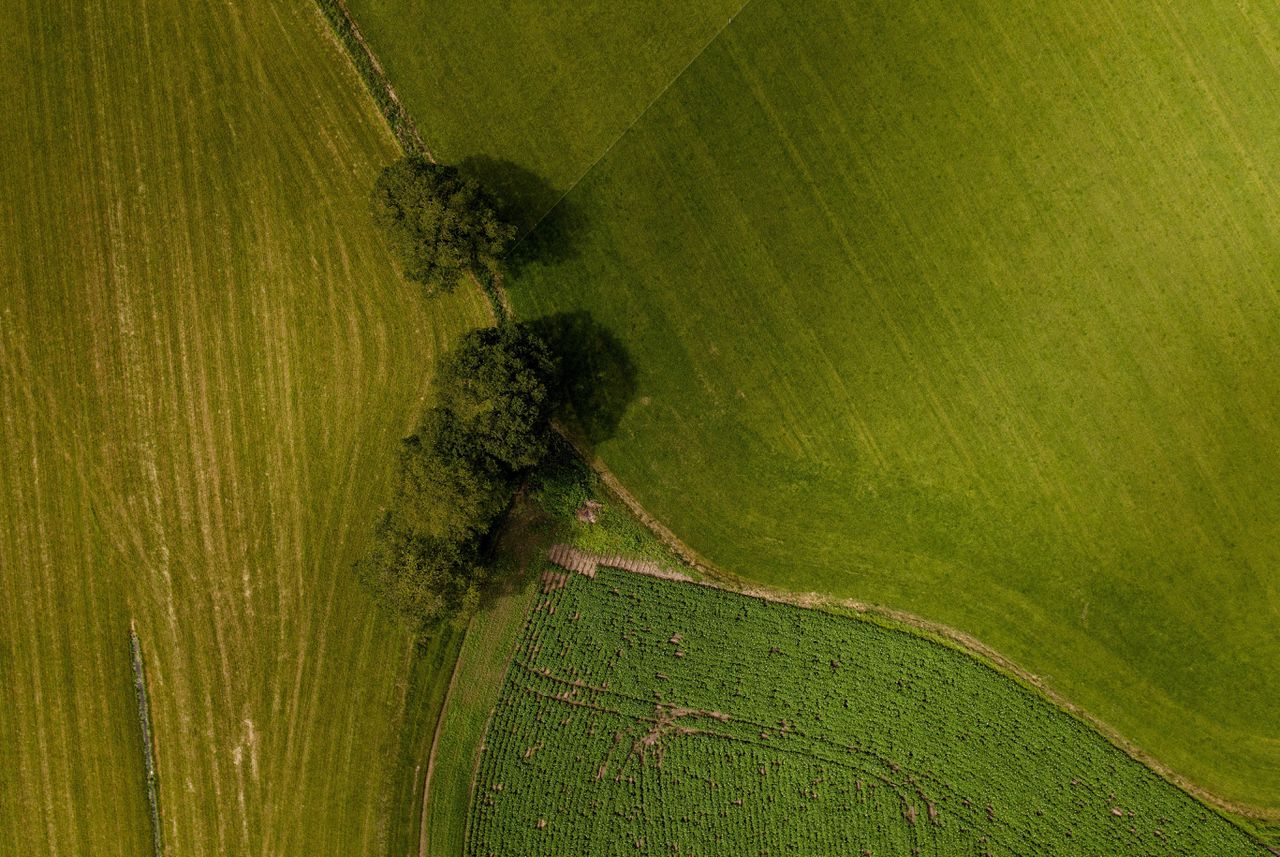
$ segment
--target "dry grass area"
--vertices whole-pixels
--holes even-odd
[[[409,653],[407,639],[376,614],[348,571],[387,492],[396,442],[418,413],[434,350],[486,316],[474,291],[428,307],[399,282],[367,219],[364,199],[378,167],[396,155],[395,146],[312,4],[140,4],[124,14],[114,4],[18,1],[1,38],[0,89],[7,108],[0,173],[0,637],[0,854],[140,854],[150,851],[139,735],[130,676],[128,630],[133,616],[144,648],[155,734],[166,854],[361,854],[381,851]]]

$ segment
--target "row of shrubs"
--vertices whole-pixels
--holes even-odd
[[[465,621],[475,608],[488,578],[487,554],[494,530],[526,477],[546,457],[554,411],[590,443],[606,437],[634,389],[634,371],[616,340],[583,314],[549,316],[527,325],[508,319],[498,295],[503,260],[516,238],[517,228],[505,219],[498,201],[479,183],[453,166],[438,164],[421,154],[412,128],[355,31],[339,0],[320,0],[408,154],[382,170],[371,192],[372,217],[406,280],[417,284],[427,298],[452,291],[469,276],[478,282],[490,300],[498,326],[471,332],[440,362],[429,407],[415,433],[403,442],[396,495],[379,523],[373,548],[358,565],[359,574],[381,602],[421,637],[450,621]]]

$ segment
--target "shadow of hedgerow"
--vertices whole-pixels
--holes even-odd
[[[612,438],[636,393],[636,370],[630,354],[619,338],[584,310],[547,315],[527,323],[558,358],[559,365],[555,380],[558,401],[557,415],[576,437],[593,447]]]

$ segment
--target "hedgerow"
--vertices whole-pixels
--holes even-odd
[[[334,33],[350,57],[365,86],[404,152],[408,154],[424,154],[425,150],[415,126],[402,104],[398,100],[385,74],[366,45],[347,9],[341,0],[315,0]]]
[[[380,603],[419,636],[428,636],[447,621],[466,622],[489,578],[487,550],[494,527],[509,506],[522,479],[543,459],[549,442],[555,360],[537,335],[526,325],[509,324],[499,328],[483,328],[468,333],[442,361],[433,384],[433,406],[426,411],[416,432],[402,442],[397,491],[378,524],[372,546],[356,565],[358,576]]]

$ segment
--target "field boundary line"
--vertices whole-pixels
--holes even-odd
[[[702,561],[689,565],[705,575],[706,579],[695,579],[663,569],[655,572],[645,567],[646,563],[626,564],[603,562],[599,564],[621,572],[699,586],[775,603],[837,615],[849,610],[865,621],[880,619],[907,632],[963,652],[1042,697],[1056,708],[1082,722],[1136,762],[1151,770],[1167,782],[1220,814],[1235,826],[1241,827],[1231,814],[1261,822],[1280,821],[1280,812],[1228,801],[1184,778],[1130,741],[1108,724],[1046,685],[1043,680],[975,637],[952,627],[906,611],[848,598],[838,598],[814,592],[795,592],[753,583]],[[644,523],[652,519],[630,495],[618,495],[629,508],[639,509]],[[606,484],[616,483],[616,477],[604,471],[596,470]],[[677,553],[697,554],[686,547]],[[655,533],[666,542],[666,537],[655,529]],[[1240,828],[1252,838],[1257,840],[1250,831]],[[595,469],[594,459],[589,459]]]
[[[471,269],[467,269],[467,276],[482,294],[485,298],[495,325],[501,327],[514,319],[514,311],[500,278],[486,273],[483,278]]]
[[[417,154],[436,164],[435,157],[425,144],[411,115],[403,105],[381,63],[364,37],[344,0],[315,0],[317,7],[328,24],[331,32],[349,59],[403,153],[407,155]],[[510,301],[498,278],[490,276],[481,277],[472,270],[467,270],[468,276],[485,297],[496,325],[501,326],[513,317]]]
[[[373,52],[343,0],[315,0],[317,6],[339,44],[343,48],[402,150],[407,154],[421,154],[434,163],[434,157],[425,145],[415,123],[399,98],[382,65]]]
[[[471,833],[471,806],[474,798],[480,766],[495,714],[501,701],[503,691],[510,680],[512,672],[518,663],[518,655],[521,649],[524,635],[528,629],[531,619],[531,608],[536,599],[537,584],[531,578],[524,583],[530,588],[530,602],[525,607],[520,620],[520,630],[512,638],[509,651],[502,668],[493,704],[486,713],[485,721],[479,733],[479,741],[476,747],[468,779],[467,802],[462,835],[462,849],[464,855]],[[469,629],[474,617],[467,623]],[[448,705],[448,699],[446,695],[445,710]],[[461,662],[461,648],[458,661]],[[427,857],[423,853],[418,857]]]
[[[423,782],[422,809],[419,828],[419,857],[426,857],[428,808],[431,782],[437,757],[439,742],[450,699],[454,692],[462,660],[461,655],[462,648],[471,629],[474,617],[468,622],[458,649],[458,656],[455,660],[448,685],[445,692],[435,727]]]
[[[570,185],[522,236],[511,249],[512,251],[537,230],[540,225],[616,146],[620,141],[628,135],[653,107],[686,73],[699,58],[714,44],[736,19],[755,0],[745,0],[697,52],[637,114],[633,119],[601,153],[592,163],[588,165]]]
[[[465,821],[463,832],[463,854],[466,855],[466,847],[471,835],[471,808],[475,795],[478,775],[495,714],[501,701],[501,696],[515,662],[515,656],[526,628],[522,626],[521,633],[517,635],[515,647],[503,673],[495,703],[487,712],[485,722],[480,732],[481,738],[474,757],[468,782],[469,783]],[[527,627],[528,618],[525,623]]]
[[[159,811],[158,792],[158,779],[144,670],[140,640],[136,630],[136,622],[131,617],[129,630],[131,663],[143,749],[144,770],[152,831],[153,846],[155,857],[164,857],[163,837]]]
[[[567,425],[557,420],[552,420],[552,428],[567,441],[605,484],[607,488],[619,498],[634,516],[660,540],[664,546],[692,568],[712,578],[735,579],[733,575],[717,567],[685,543],[671,530],[644,508],[598,456],[594,454],[588,443]]]

